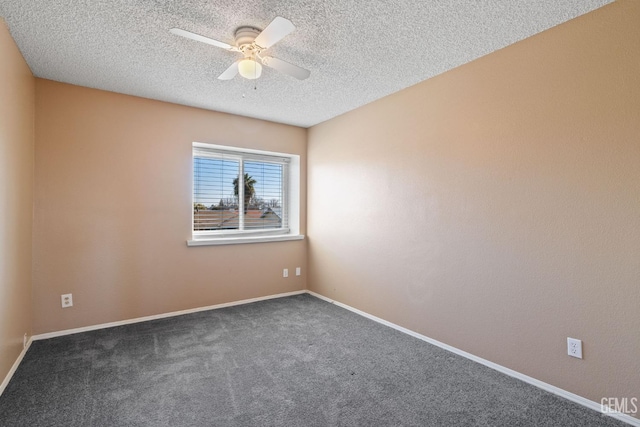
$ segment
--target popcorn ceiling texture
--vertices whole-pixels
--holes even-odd
[[[367,1],[363,0],[283,1],[274,0],[241,2],[210,0],[0,0],[0,12],[27,62],[37,77],[94,88],[306,127],[319,123],[429,78],[607,4],[612,0],[541,0],[524,2],[508,0],[449,2],[430,0]],[[276,16],[287,17],[297,26],[296,30],[268,51],[270,55],[311,70],[311,77],[303,82],[265,67],[262,77],[255,82],[236,77],[233,81],[220,81],[216,78],[237,58],[238,54],[173,35],[168,29],[177,27],[232,44],[236,27],[247,25],[263,28]]]

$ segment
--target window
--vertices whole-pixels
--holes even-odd
[[[300,238],[299,233],[299,156],[287,154],[238,149],[231,147],[193,143],[193,225],[192,230],[193,240],[189,241],[189,245],[239,243]]]

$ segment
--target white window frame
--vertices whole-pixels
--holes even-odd
[[[191,172],[192,182],[191,188],[192,202],[190,207],[191,221],[191,239],[187,241],[187,246],[220,245],[280,241],[295,240],[301,240],[305,238],[300,233],[300,156],[293,154],[242,148],[213,144],[194,142],[192,146],[192,168]],[[235,153],[240,163],[239,177],[243,176],[242,161],[252,160],[265,161],[261,156],[280,157],[288,160],[287,171],[284,175],[283,190],[284,194],[283,209],[285,205],[288,217],[288,228],[260,230],[227,230],[195,231],[193,208],[195,201],[193,197],[194,190],[193,174],[194,160],[197,153],[203,150],[211,150],[214,158],[216,151],[223,151],[228,158],[233,158]],[[244,185],[239,185],[239,199],[243,200]],[[241,208],[238,213],[241,217],[245,214]]]

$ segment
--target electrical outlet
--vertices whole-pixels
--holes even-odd
[[[295,272],[296,276],[300,276],[301,274],[301,269],[300,267],[296,267],[296,271]]]
[[[574,357],[582,359],[582,341],[577,339],[571,338],[567,338],[567,343],[568,355]]]
[[[66,308],[74,306],[73,305],[72,294],[65,294],[61,295],[61,302],[62,308]]]
[[[289,274],[288,273],[288,269],[284,268],[286,269],[283,269],[283,277],[286,278],[287,278]]]

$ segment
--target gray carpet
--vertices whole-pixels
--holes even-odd
[[[34,342],[0,400],[0,425],[5,426],[324,426],[620,426],[624,424],[485,367],[308,295],[290,297]]]

